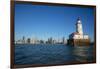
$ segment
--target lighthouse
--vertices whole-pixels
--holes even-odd
[[[82,23],[81,19],[80,18],[79,16],[76,22],[76,32],[80,34],[81,35],[83,35]]]
[[[79,46],[84,45],[89,45],[90,44],[90,40],[89,36],[83,33],[82,22],[79,16],[76,21],[76,32],[74,32],[69,35],[68,44],[76,46],[79,45]]]

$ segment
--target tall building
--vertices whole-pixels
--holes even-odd
[[[62,42],[64,45],[65,41],[65,37],[62,38]]]
[[[23,35],[22,42],[24,45],[25,43],[25,37]]]
[[[34,38],[31,38],[31,44],[35,44],[35,42]]]
[[[31,43],[31,39],[29,37],[27,40],[28,45],[29,44]]]
[[[65,44],[67,44],[67,40],[64,36],[62,39],[62,43]]]
[[[71,34],[69,36],[68,44],[75,45],[89,45],[90,43],[90,39],[88,35],[84,35],[82,26],[82,22],[79,16],[76,22],[76,32],[74,32]]]

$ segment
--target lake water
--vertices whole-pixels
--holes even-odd
[[[15,58],[14,60],[15,64],[63,64],[77,61],[80,62],[89,61],[87,62],[92,62],[94,58],[93,57],[93,45],[89,46],[71,46],[60,44],[50,45],[52,44],[34,44],[36,45],[30,44],[16,44],[15,47]]]

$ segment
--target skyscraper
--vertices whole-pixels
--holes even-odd
[[[25,37],[23,36],[22,41],[23,45],[25,42]]]

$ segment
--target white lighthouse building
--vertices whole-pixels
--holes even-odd
[[[69,41],[68,39],[69,44],[75,45],[79,44],[77,45],[83,45],[85,43],[86,44],[90,42],[89,36],[88,35],[84,35],[82,26],[82,22],[79,16],[76,22],[76,32],[73,32],[73,33],[69,35]]]
[[[76,24],[76,32],[82,35],[83,35],[82,23],[80,19],[81,18],[78,18]]]

